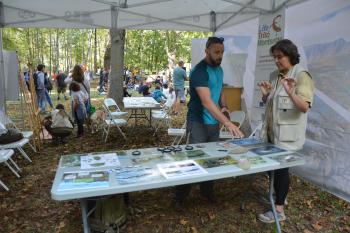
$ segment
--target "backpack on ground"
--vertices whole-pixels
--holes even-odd
[[[89,218],[89,222],[90,228],[92,232],[98,232],[113,233],[118,232],[119,227],[126,223],[126,213],[125,209],[124,198],[122,194],[104,199],[100,199],[96,201],[96,208],[93,214],[91,214]]]
[[[21,140],[23,137],[23,135],[19,129],[15,129],[12,128],[8,129],[7,129],[6,133],[0,135],[0,144],[6,144],[15,142]]]

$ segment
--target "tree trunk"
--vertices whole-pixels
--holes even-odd
[[[107,44],[105,51],[104,58],[104,63],[103,61],[104,66],[103,64],[104,69],[109,69],[111,64],[110,65],[111,55],[111,45],[109,44]]]
[[[97,29],[95,29],[94,32],[94,72],[96,75],[97,71]]]
[[[40,57],[39,54],[39,34],[38,36],[39,32],[37,28],[35,31],[36,32],[35,41],[35,56],[34,56],[36,60],[36,62],[37,64],[41,63],[39,57]]]
[[[44,57],[43,44],[45,43],[44,40],[43,30],[40,30],[40,49],[41,61],[44,65],[45,63]]]
[[[49,51],[49,66],[50,74],[52,74],[52,36],[51,29],[49,29],[49,44],[50,42]]]
[[[125,32],[126,30],[110,29],[111,45],[110,65],[111,65],[110,79],[110,83],[108,96],[114,99],[118,104],[122,104],[123,94],[123,77],[124,55]]]
[[[56,59],[56,63],[55,67],[56,66],[54,70],[54,72],[56,72],[59,66],[59,29],[57,29],[56,32],[56,57],[57,61]]]
[[[92,55],[92,34],[93,34],[92,30],[89,30],[88,35],[88,47],[86,59],[85,63],[88,67],[90,72],[92,70],[91,67],[92,67],[91,63],[92,57],[91,59]]]
[[[65,61],[65,69],[63,70],[68,70],[69,64],[69,56],[68,51],[70,46],[69,45],[68,35],[66,32],[66,36],[65,34],[66,38],[65,55],[66,56]]]
[[[29,27],[26,31],[26,40],[28,44],[29,48],[28,50],[29,50],[28,62],[31,63],[33,62],[33,57],[32,44],[30,38],[31,37],[30,35],[30,31]]]

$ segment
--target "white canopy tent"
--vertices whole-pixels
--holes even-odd
[[[299,3],[306,0],[108,0],[62,0],[58,1],[54,0],[0,0],[0,28],[6,27],[33,28],[101,28],[124,29],[152,29],[202,31],[216,31],[245,21],[256,17],[262,14],[266,14],[276,11],[282,7]],[[5,104],[5,90],[3,66],[2,42],[0,39],[0,109],[4,110]],[[112,48],[116,46],[112,44]],[[0,35],[2,37],[1,30]]]
[[[62,0],[58,1],[54,0],[2,0],[1,9],[1,23],[2,27],[22,27],[27,28],[38,27],[61,28],[105,28],[132,29],[153,29],[176,30],[203,31],[215,31],[256,17],[260,14],[273,12],[285,5],[291,5],[304,1],[302,0],[73,0]],[[115,20],[111,20],[113,15],[116,15]]]
[[[307,0],[73,0],[0,0],[0,27],[45,28],[103,28],[126,29],[152,29],[202,31],[217,32],[222,35],[228,34],[232,31],[231,27],[256,18],[261,14],[266,14],[274,12],[285,6],[291,6]],[[349,161],[347,155],[350,148],[348,142],[349,134],[348,113],[341,108],[330,104],[336,113],[345,112],[346,123],[339,124],[334,121],[339,119],[328,115],[334,113],[330,111],[324,113],[325,106],[322,101],[317,101],[311,113],[311,123],[312,129],[308,136],[312,136],[313,144],[306,144],[307,153],[314,155],[310,159],[309,167],[305,167],[310,173],[303,173],[314,182],[348,201],[350,192],[348,184],[349,176],[347,170]],[[350,6],[346,0],[329,1],[324,0],[320,1],[308,1],[304,4],[296,6],[290,21],[285,29],[304,35],[309,42],[325,38],[329,41],[335,39],[328,36],[336,37],[344,31],[342,26],[336,27],[332,25],[325,29],[330,32],[325,37],[323,28],[318,28],[315,22],[322,21],[326,27],[336,15],[346,18],[338,22],[348,22],[347,10],[350,10]],[[0,110],[4,107],[5,98],[1,30],[0,33]],[[309,56],[318,58],[318,53],[311,49],[321,47],[317,44],[312,47],[304,48],[311,50]],[[319,18],[313,18],[309,15],[318,6]],[[241,35],[245,34],[253,27],[244,28],[244,33],[235,31]],[[332,103],[326,98],[318,92],[317,97]],[[339,92],[341,88],[337,87],[331,94]],[[304,15],[308,20],[302,21],[300,15]],[[286,35],[293,39],[299,39],[293,37],[291,33]],[[315,130],[314,128],[321,126],[325,128]],[[341,45],[345,44],[343,40],[338,40]],[[331,70],[338,65],[332,65]],[[334,125],[339,130],[333,130]],[[333,99],[340,100],[338,96]],[[250,75],[253,79],[253,71]]]

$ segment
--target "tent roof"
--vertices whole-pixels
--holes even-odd
[[[195,31],[215,31],[256,17],[260,14],[272,12],[284,5],[291,5],[304,1],[302,0],[73,0],[0,0],[0,24],[4,27],[17,27],[30,28],[34,27],[63,28],[100,28],[149,29],[184,30]]]

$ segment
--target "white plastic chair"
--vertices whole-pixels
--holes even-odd
[[[230,118],[231,122],[235,122],[238,126],[239,129],[243,123],[245,119],[245,112],[241,111],[234,111],[230,113]],[[229,131],[227,131],[226,127],[223,125],[220,130],[220,139],[227,139],[232,138],[232,137]]]
[[[16,149],[20,152],[22,156],[30,162],[32,162],[32,161],[23,149],[22,147],[30,142],[28,138],[24,138],[20,140],[12,143],[4,144],[0,144],[0,149]]]
[[[11,157],[14,153],[15,152],[11,149],[9,150],[0,150],[0,163],[4,163],[19,179],[20,175],[19,176],[18,172],[21,172],[21,170],[18,166],[11,158]],[[12,167],[10,163],[12,163],[12,164],[15,168],[15,169]],[[8,162],[9,160],[10,162],[9,164]]]
[[[28,144],[36,154],[37,151],[36,148],[31,144],[30,140],[33,134],[33,131],[22,131],[23,136],[24,138],[28,138],[29,140]]]
[[[124,133],[121,129],[120,126],[127,125],[127,121],[125,119],[121,118],[113,118],[106,106],[103,106],[104,109],[106,113],[105,126],[103,127],[103,131],[102,138],[104,138],[104,142],[106,142],[108,137],[109,133],[111,127],[116,127],[120,133],[121,133],[125,140],[127,139]]]
[[[9,191],[9,189],[0,179],[0,185],[7,191]]]
[[[260,138],[260,134],[262,127],[263,123],[259,123],[259,124],[253,131],[248,138]]]
[[[119,118],[127,115],[129,113],[127,112],[122,112],[117,104],[114,99],[110,98],[106,98],[104,101],[104,105],[109,114],[114,118]],[[110,109],[114,108],[115,110],[113,111]]]
[[[10,123],[15,127],[15,128],[20,130],[15,124],[4,112],[0,111],[0,126],[1,128],[5,128],[5,124]],[[21,134],[22,132],[24,138],[28,138],[29,140],[28,145],[29,143],[29,145],[35,153],[37,152],[35,147],[30,143],[30,140],[33,135],[33,131],[21,131]]]
[[[171,120],[171,118],[170,113],[172,108],[173,102],[169,100],[170,101],[166,101],[161,110],[152,110],[151,116],[155,123],[154,128],[155,129],[154,134],[155,135],[161,125],[161,122],[164,122],[167,127],[170,128]]]
[[[173,146],[175,145],[179,145],[181,141],[186,134],[186,120],[185,122],[182,126],[181,128],[168,128],[168,132],[167,130],[169,136],[173,136],[175,137],[171,145]]]

